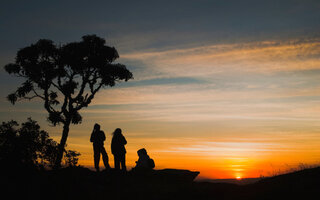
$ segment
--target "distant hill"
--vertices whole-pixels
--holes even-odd
[[[250,184],[243,185],[227,183],[221,183],[203,182],[199,182],[196,186],[203,192],[199,192],[201,199],[209,199],[214,196],[218,199],[255,199],[259,200],[264,199],[268,199],[273,200],[278,199],[285,200],[302,199],[300,200],[309,199],[319,199],[320,185],[320,167],[316,167],[318,168],[307,169],[285,174],[267,178],[262,179],[254,183]]]
[[[298,171],[290,173],[263,179],[255,184],[249,185],[245,188],[255,194],[253,196],[262,199],[270,199],[274,198],[281,199],[320,199],[319,195],[320,189],[320,167],[315,167],[317,168],[312,168]]]
[[[200,182],[218,183],[229,183],[239,185],[243,185],[252,184],[257,182],[263,178],[244,178],[239,180],[237,179],[198,179],[195,181]]]
[[[235,200],[242,199],[279,199],[283,200],[288,199],[318,199],[320,188],[320,168],[307,169],[283,175],[263,179],[255,183],[244,185],[240,185],[229,183],[193,182],[193,180],[199,173],[186,170],[176,170],[172,169],[160,170],[144,173],[122,173],[111,170],[98,173],[82,167],[76,167],[74,168],[66,168],[58,170],[42,171],[26,168],[20,168],[0,169],[0,175],[1,179],[0,184],[3,196],[9,195],[10,199],[18,198],[22,194],[25,199],[34,199],[38,197],[45,199],[128,199],[150,200],[165,199],[183,200],[194,199],[231,199]]]

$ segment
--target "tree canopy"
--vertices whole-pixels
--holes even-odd
[[[39,98],[44,100],[44,106],[49,114],[48,120],[54,125],[60,123],[64,123],[71,118],[71,123],[76,124],[81,123],[82,118],[78,111],[89,105],[97,92],[103,87],[110,86],[114,86],[117,82],[122,80],[127,81],[133,77],[131,72],[124,65],[117,63],[113,63],[119,56],[116,49],[105,45],[105,40],[94,35],[88,35],[83,37],[81,42],[74,42],[63,45],[59,47],[50,40],[42,39],[35,43],[18,51],[15,62],[5,66],[5,70],[9,73],[26,79],[16,91],[8,95],[8,99],[13,105],[19,99],[28,99]],[[59,93],[62,94],[63,98],[59,98]]]

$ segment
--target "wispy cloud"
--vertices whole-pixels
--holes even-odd
[[[296,151],[295,149],[291,149],[285,146],[274,143],[258,142],[223,142],[199,142],[194,141],[194,144],[190,145],[172,147],[167,150],[162,150],[165,152],[188,154],[188,155],[193,156],[197,155],[200,156],[211,156],[229,158],[255,156],[265,154],[270,154],[274,152],[292,151]]]
[[[229,73],[267,73],[285,71],[319,69],[320,59],[320,43],[318,39],[308,41],[301,41],[297,40],[281,42],[275,41],[254,42],[238,44],[226,44],[202,46],[191,48],[186,48],[162,51],[144,52],[125,54],[121,56],[124,61],[129,60],[135,60],[144,64],[146,71],[151,70],[156,71],[163,76],[174,77],[181,76],[204,77],[210,77],[211,75],[228,72]],[[137,79],[144,79],[149,77],[145,75]]]

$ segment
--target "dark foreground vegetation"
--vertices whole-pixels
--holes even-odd
[[[11,167],[3,165],[0,172],[2,195],[9,195],[10,199],[14,199],[22,195],[24,199],[142,199],[216,199],[317,199],[319,194],[320,182],[320,168],[307,169],[283,175],[263,179],[253,184],[245,185],[240,185],[224,183],[194,182],[193,179],[199,174],[196,172],[192,172],[185,170],[157,170],[147,173],[130,172],[124,173],[111,170],[99,172],[95,172],[83,167],[70,167],[57,170],[41,170],[33,168],[19,167]]]
[[[49,133],[41,129],[39,124],[35,121],[30,118],[28,118],[26,122],[22,123],[20,127],[18,122],[13,120],[6,122],[2,122],[0,125],[0,165],[2,166],[8,164],[11,166],[24,166],[30,168],[53,168],[55,163],[56,158],[58,153],[58,143],[53,140],[49,135]],[[68,150],[64,149],[64,164],[67,166],[76,166],[78,162],[78,158],[80,155],[80,153],[72,150]]]

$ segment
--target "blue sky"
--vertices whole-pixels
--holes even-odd
[[[94,33],[112,39],[118,46],[133,37],[138,38],[137,42],[145,41],[145,44],[137,43],[130,48],[134,49],[141,48],[176,47],[176,45],[191,45],[188,43],[237,41],[242,40],[255,40],[267,37],[284,37],[302,35],[312,35],[318,33],[320,22],[318,11],[320,6],[318,1],[309,1],[288,0],[278,1],[273,0],[265,1],[239,1],[235,0],[229,1],[102,1],[31,1],[26,2],[16,1],[3,1],[1,8],[1,44],[1,50],[15,49],[33,42],[39,38],[50,38],[58,42],[72,41],[85,34]],[[120,47],[124,51],[131,47]],[[127,38],[123,41],[119,38]]]

